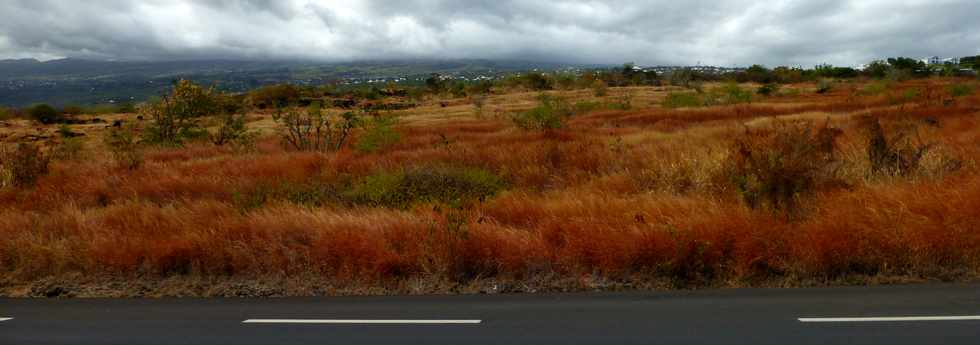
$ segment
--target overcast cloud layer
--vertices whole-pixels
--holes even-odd
[[[700,0],[617,0],[595,1],[498,0],[482,1],[393,0],[0,0],[0,58],[38,58],[43,60],[63,57],[160,60],[216,58],[237,59],[294,58],[336,61],[414,58],[496,58],[593,63],[685,64],[744,65],[754,63],[808,66],[823,62],[853,66],[883,56],[960,56],[980,54],[980,1],[972,0]]]

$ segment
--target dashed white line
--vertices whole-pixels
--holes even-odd
[[[904,322],[927,321],[980,321],[980,315],[969,315],[967,316],[912,316],[890,317],[840,317],[818,318],[798,318],[799,322],[810,323],[850,322]]]
[[[407,325],[418,324],[480,324],[483,320],[380,320],[358,319],[249,319],[241,322],[247,324],[383,324],[394,325],[403,324]]]
[[[0,317],[0,322],[8,321],[13,319],[14,318],[8,317]]]

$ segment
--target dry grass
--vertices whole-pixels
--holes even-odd
[[[270,114],[252,114],[250,126],[265,131],[256,152],[241,153],[200,143],[177,149],[149,149],[143,166],[133,171],[116,167],[100,143],[102,128],[86,128],[89,159],[52,162],[51,171],[32,187],[0,189],[0,292],[17,295],[39,294],[31,286],[52,280],[99,285],[111,281],[218,281],[247,280],[259,284],[301,284],[348,287],[366,293],[471,291],[462,286],[505,284],[523,292],[546,287],[571,288],[667,286],[671,287],[817,284],[880,281],[895,278],[918,280],[974,280],[980,269],[980,175],[973,164],[980,156],[980,97],[976,94],[945,102],[939,91],[957,80],[933,79],[901,83],[877,95],[860,95],[861,85],[835,87],[830,93],[762,98],[751,104],[691,109],[660,109],[666,90],[651,88],[610,89],[609,100],[632,92],[634,110],[598,110],[571,118],[563,129],[538,133],[515,129],[507,115],[533,107],[536,94],[492,95],[478,119],[467,100],[452,100],[445,109],[436,102],[399,112],[401,141],[375,153],[363,153],[348,149],[325,153],[284,151],[272,135]],[[746,207],[738,197],[727,169],[733,144],[750,128],[767,128],[774,120],[820,120],[841,130],[839,176],[848,187],[819,189],[799,201],[806,204],[805,216],[791,219]],[[428,167],[480,168],[506,179],[508,189],[483,202],[413,204],[407,208],[374,207],[345,201],[343,193],[373,174]],[[910,176],[878,176],[871,173],[859,116],[877,116],[885,127],[913,122],[935,147]],[[589,90],[564,94],[571,102],[596,99]],[[922,89],[914,98],[898,103],[889,95]],[[280,294],[332,293],[314,289],[283,289]],[[206,289],[179,292],[183,294],[212,294]],[[951,158],[963,162],[957,169],[948,169]],[[2,137],[20,140],[14,133]]]

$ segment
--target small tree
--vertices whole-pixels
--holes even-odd
[[[3,182],[17,187],[27,187],[35,185],[38,179],[48,173],[48,167],[51,159],[34,144],[26,143],[20,143],[12,150],[7,147],[0,148],[0,170],[6,175]]]
[[[61,122],[64,120],[63,114],[57,110],[50,106],[46,104],[39,104],[32,107],[28,110],[28,115],[33,119],[43,124],[53,124]]]
[[[601,80],[597,79],[593,81],[591,87],[595,97],[605,97],[608,93],[608,87],[606,83]]]
[[[150,119],[151,123],[146,129],[146,140],[151,143],[170,146],[180,146],[187,138],[197,138],[208,135],[198,124],[200,118],[222,112],[222,105],[213,88],[204,88],[187,80],[181,80],[174,85],[171,94],[163,96],[162,100],[156,103],[146,105],[140,110],[141,115]]]
[[[397,119],[393,116],[385,116],[379,115],[371,118],[365,126],[365,131],[354,146],[359,151],[367,153],[380,151],[390,146],[395,144],[401,140],[401,134],[393,128],[397,123]]]
[[[770,129],[748,130],[744,136],[736,141],[728,162],[732,182],[742,198],[749,207],[754,208],[767,207],[776,212],[791,216],[798,215],[801,210],[799,200],[821,186],[840,184],[836,174],[837,150],[836,139],[842,132],[838,129],[824,125],[816,128],[809,122],[790,123],[778,122]]]
[[[143,162],[143,149],[138,140],[135,127],[130,125],[120,128],[113,128],[105,135],[104,140],[105,145],[111,153],[114,160],[118,166],[130,170],[135,170],[142,166]]]
[[[278,130],[284,147],[302,151],[321,151],[338,150],[343,147],[352,130],[358,126],[360,121],[360,116],[353,112],[346,112],[331,123],[331,119],[323,112],[320,103],[313,103],[304,113],[292,109],[284,113],[281,109],[272,117],[279,126]]]
[[[558,129],[564,126],[565,119],[574,115],[574,108],[566,99],[546,94],[542,94],[538,96],[539,105],[527,111],[516,114],[513,118],[514,123],[519,127],[523,129],[534,130],[549,130]]]
[[[216,117],[220,122],[220,126],[216,132],[209,133],[210,139],[212,143],[218,146],[229,144],[240,150],[250,150],[254,145],[257,134],[247,129],[246,122],[246,114],[236,115],[233,113],[222,113]]]
[[[471,101],[474,106],[476,116],[479,118],[483,116],[483,109],[485,105],[487,98],[486,94],[479,93],[481,94],[475,94],[471,97]]]

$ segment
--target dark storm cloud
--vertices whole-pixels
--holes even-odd
[[[287,58],[335,60],[407,58],[503,58],[605,63],[632,61],[643,64],[696,64],[741,65],[759,62],[770,65],[810,65],[826,62],[850,66],[883,56],[956,56],[980,54],[980,2],[969,0],[913,0],[687,1],[672,0],[626,1],[559,1],[319,0],[100,0],[0,0],[0,58],[31,57],[46,59],[65,57],[116,59]]]

